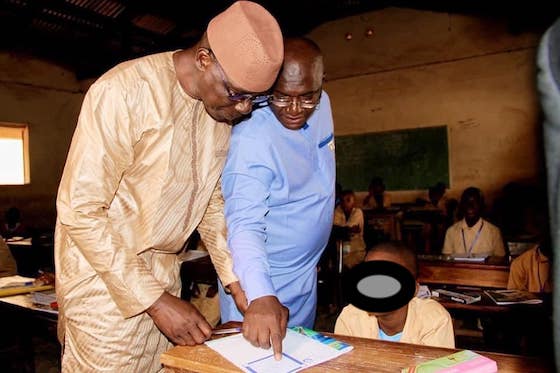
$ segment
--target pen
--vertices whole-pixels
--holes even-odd
[[[7,285],[0,287],[2,289],[12,288],[30,286],[34,284],[34,282],[32,281],[28,281],[26,282],[16,282],[8,283]]]
[[[235,328],[216,329],[212,331],[213,336],[214,335],[218,335],[227,334],[237,333],[241,332],[241,328],[239,327],[233,327]]]

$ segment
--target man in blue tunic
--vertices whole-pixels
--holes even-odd
[[[327,243],[332,225],[334,205],[335,177],[334,134],[330,104],[327,94],[322,91],[323,71],[323,59],[318,45],[307,39],[298,38],[285,40],[285,56],[283,68],[274,87],[268,106],[253,112],[252,117],[233,128],[230,148],[222,178],[222,189],[225,200],[225,210],[228,232],[228,244],[233,256],[234,271],[239,278],[248,303],[239,302],[239,294],[228,295],[220,288],[220,302],[222,322],[243,320],[243,335],[255,346],[269,348],[272,342],[276,358],[281,357],[281,342],[286,332],[286,326],[300,325],[313,328],[317,300],[316,289],[317,277],[316,266]],[[234,297],[238,301],[241,311],[235,306]]]

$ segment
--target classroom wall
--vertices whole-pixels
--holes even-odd
[[[466,186],[475,185],[481,187],[491,199],[506,182],[514,180],[539,181],[542,169],[538,104],[533,83],[535,74],[534,55],[540,33],[510,34],[505,24],[491,19],[395,8],[389,8],[326,23],[313,30],[309,36],[321,46],[325,56],[327,79],[325,87],[331,97],[337,135],[393,130],[446,124],[449,128],[451,196],[458,196]],[[91,81],[78,82],[73,73],[63,67],[35,59],[8,53],[0,53],[0,121],[30,124],[31,184],[23,186],[0,186],[0,221],[4,210],[13,205],[20,207],[25,220],[41,228],[54,227],[56,192],[84,93]],[[425,191],[393,192],[393,200],[397,202],[412,201]],[[373,37],[364,36],[368,27],[373,30]],[[348,31],[354,36],[349,42],[344,38]]]
[[[0,52],[0,122],[28,123],[29,129],[30,166],[31,183],[23,186],[0,186],[0,221],[3,221],[5,210],[12,206],[18,207],[22,213],[22,218],[28,227],[40,229],[54,229],[55,215],[55,201],[58,185],[84,94],[80,82],[76,80],[74,73],[62,67],[24,56]]]
[[[313,30],[309,36],[318,43],[323,51],[326,65],[326,89],[331,98],[336,135],[342,135],[439,125],[448,125],[451,186],[449,194],[457,197],[467,187],[473,185],[480,187],[490,200],[509,181],[541,182],[543,170],[538,103],[534,85],[535,69],[535,54],[540,32],[529,32],[513,35],[505,23],[492,19],[395,8],[389,8],[326,23]],[[413,201],[416,197],[425,195],[425,191],[393,192],[393,200],[399,202]],[[373,30],[373,37],[365,36],[367,29]],[[352,40],[345,40],[346,33],[352,33]]]

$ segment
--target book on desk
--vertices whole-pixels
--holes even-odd
[[[498,305],[528,304],[540,304],[544,301],[536,295],[532,293],[526,291],[510,289],[505,290],[486,290],[485,293],[491,299]]]
[[[445,289],[435,289],[431,291],[432,296],[444,299],[449,299],[453,301],[465,304],[469,304],[477,302],[481,300],[481,296],[480,292],[455,289],[453,291]]]
[[[401,373],[458,373],[462,372],[493,373],[498,371],[496,361],[472,351],[468,350],[463,350],[450,355],[435,359],[407,368],[401,370]]]

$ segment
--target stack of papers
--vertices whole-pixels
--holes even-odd
[[[34,304],[38,304],[42,305],[51,306],[52,303],[56,302],[56,295],[55,290],[50,290],[52,291],[37,292],[33,292],[32,295],[32,300]]]
[[[282,359],[277,361],[274,357],[272,348],[264,349],[253,346],[240,334],[206,342],[209,347],[223,356],[245,372],[256,373],[272,372],[281,373],[296,372],[335,358],[353,349],[353,347],[345,343],[312,330],[300,327],[295,327],[288,330],[282,346]]]

